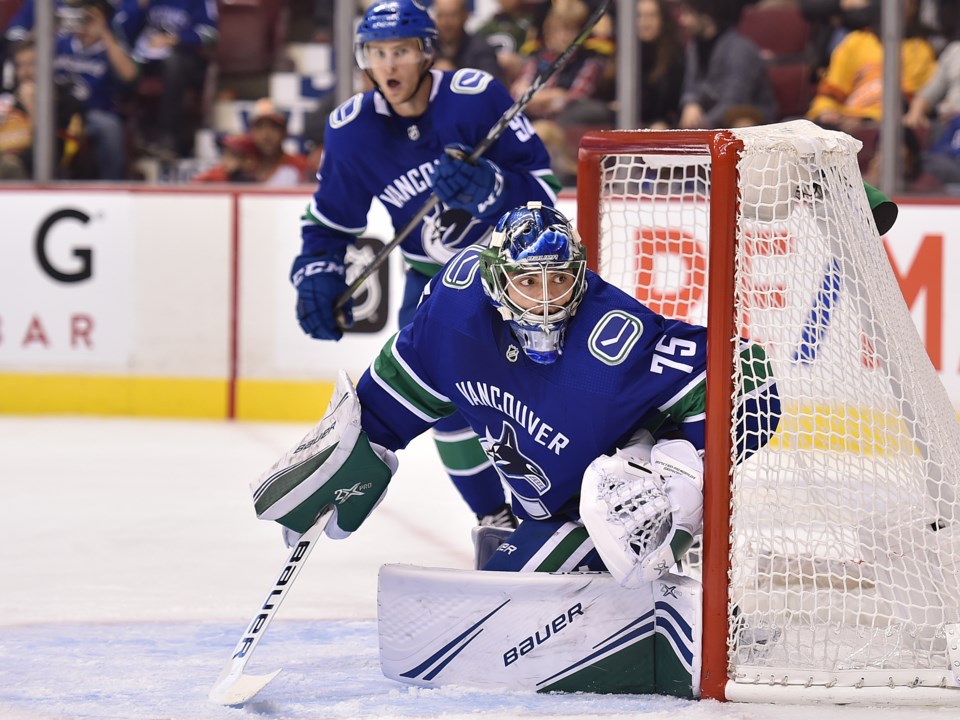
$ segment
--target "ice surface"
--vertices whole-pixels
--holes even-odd
[[[444,476],[429,439],[421,438],[400,454],[401,467],[383,504],[357,534],[341,542],[324,541],[316,548],[246,670],[256,673],[285,669],[255,700],[243,708],[222,708],[207,701],[207,692],[275,579],[287,554],[276,525],[255,520],[247,485],[306,432],[305,425],[108,419],[0,417],[0,714],[0,720],[94,719],[99,720],[194,719],[501,718],[757,720],[761,719],[923,720],[956,717],[956,708],[877,709],[848,707],[748,706],[644,696],[537,695],[450,688],[426,691],[385,680],[379,671],[376,629],[376,574],[381,563],[402,562],[429,566],[467,568],[473,560],[468,532],[474,520]]]

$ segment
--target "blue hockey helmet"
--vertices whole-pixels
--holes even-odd
[[[567,327],[582,301],[586,288],[586,254],[576,230],[559,211],[535,201],[503,214],[492,234],[490,245],[481,252],[480,265],[483,289],[502,316],[511,326],[526,355],[538,363],[547,364],[555,362],[561,354]]]
[[[436,25],[427,11],[425,3],[420,0],[378,0],[365,12],[356,32],[354,47],[357,62],[362,69],[366,69],[367,63],[363,50],[365,44],[371,42],[409,38],[419,38],[425,56],[432,57],[435,53],[437,34]]]

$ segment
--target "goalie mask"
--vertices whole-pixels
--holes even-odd
[[[425,3],[418,0],[383,0],[374,3],[365,13],[356,31],[354,46],[355,56],[359,67],[364,70],[368,70],[372,63],[365,49],[366,43],[411,38],[419,39],[423,55],[420,60],[432,63],[436,53],[437,30],[434,22],[425,8]]]
[[[508,212],[501,217],[492,235],[490,246],[481,252],[480,265],[484,291],[512,328],[526,355],[536,362],[546,365],[555,362],[561,354],[568,323],[577,311],[586,289],[586,255],[577,232],[561,213],[538,202]]]

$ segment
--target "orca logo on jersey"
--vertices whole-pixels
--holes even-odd
[[[470,231],[478,222],[469,212],[461,209],[448,208],[438,205],[435,211],[423,220],[421,237],[424,250],[427,256],[432,260],[440,264],[445,264],[469,243],[464,242]]]
[[[551,488],[551,482],[542,469],[519,450],[516,430],[508,423],[504,421],[499,438],[494,439],[487,428],[484,438],[479,439],[483,448],[493,462],[496,469],[512,486],[515,481],[525,481],[536,491],[538,495],[542,495]]]

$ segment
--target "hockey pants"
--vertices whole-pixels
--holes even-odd
[[[570,572],[580,569],[597,571],[606,569],[596,550],[584,526],[580,523],[564,518],[552,518],[544,520],[525,519],[517,529],[509,535],[483,565],[482,570],[526,572]]]

